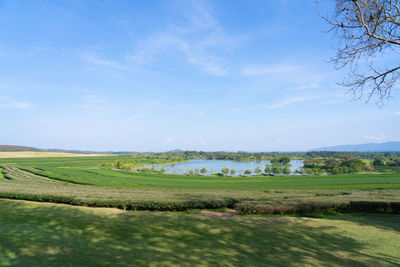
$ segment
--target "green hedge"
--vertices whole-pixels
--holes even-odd
[[[24,200],[42,202],[66,204],[80,206],[117,208],[127,210],[171,211],[184,211],[192,209],[206,209],[233,208],[237,210],[242,214],[300,214],[329,211],[352,212],[380,212],[400,214],[400,202],[383,202],[361,201],[354,201],[347,203],[325,203],[315,202],[303,203],[295,205],[281,205],[277,204],[261,205],[256,205],[250,202],[246,203],[241,203],[235,199],[209,200],[168,201],[141,201],[119,200],[84,200],[69,196],[47,195],[32,194],[8,192],[0,192],[0,198]]]
[[[238,203],[235,208],[243,214],[300,214],[329,211],[348,212],[382,212],[389,213],[400,214],[400,202],[386,202],[364,201],[352,201],[348,203],[329,203],[311,202],[294,205],[267,204],[263,205],[250,203]]]
[[[233,208],[238,201],[234,199],[212,200],[201,200],[179,201],[161,202],[163,201],[137,201],[115,200],[84,200],[68,196],[46,195],[31,194],[7,192],[0,192],[0,198],[24,200],[42,202],[56,203],[92,207],[102,207],[117,208],[127,210],[140,210],[163,211],[183,211],[193,209],[206,209],[229,208]]]

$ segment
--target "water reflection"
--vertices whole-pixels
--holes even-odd
[[[258,166],[264,174],[265,164],[271,164],[270,161],[265,161],[241,162],[229,160],[192,160],[192,161],[175,164],[157,165],[150,165],[145,168],[153,168],[157,170],[165,169],[165,173],[170,174],[183,174],[198,170],[199,173],[202,168],[205,168],[207,172],[199,174],[210,175],[214,173],[219,173],[224,168],[232,169],[235,171],[235,175],[244,175],[246,170],[250,170],[253,175]],[[297,169],[299,169],[304,166],[303,160],[292,160],[290,162],[291,166],[288,166],[292,173]]]

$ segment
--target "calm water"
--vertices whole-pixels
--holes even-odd
[[[193,160],[189,162],[185,162],[177,164],[162,165],[146,166],[149,167],[154,167],[154,169],[159,170],[164,166],[165,173],[172,174],[182,174],[187,173],[191,170],[206,168],[208,174],[219,172],[224,168],[233,169],[236,171],[236,175],[243,174],[245,170],[251,170],[253,174],[256,167],[260,167],[263,172],[266,164],[270,164],[270,161],[247,162],[240,162],[229,160]],[[289,163],[293,166],[289,167],[292,171],[300,168],[304,165],[302,160],[293,160]]]

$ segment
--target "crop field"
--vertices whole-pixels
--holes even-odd
[[[0,150],[0,158],[39,158],[60,157],[66,157],[70,158],[71,157],[83,157],[81,156],[89,157],[104,156],[104,154],[80,154],[70,153],[50,152],[45,152],[29,151],[25,151],[5,152],[1,152]]]
[[[322,218],[280,217],[216,217],[192,214],[164,214],[127,212],[110,209],[99,209],[9,200],[0,200],[0,266],[76,266],[139,265],[154,266],[179,265],[183,266],[202,265],[222,265],[229,266],[248,265],[252,266],[267,265],[282,266],[290,262],[292,266],[397,266],[400,262],[400,227],[400,216],[383,214],[327,215]]]
[[[395,173],[316,176],[258,176],[240,177],[194,176],[144,173],[100,168],[101,163],[116,159],[141,164],[153,164],[155,159],[125,155],[121,156],[53,158],[12,158],[0,160],[0,266],[22,265],[27,266],[62,266],[119,265],[182,265],[182,261],[190,265],[282,265],[287,261],[299,266],[310,265],[343,266],[398,266],[400,262],[398,253],[400,244],[400,175]],[[296,217],[280,216],[265,216],[265,214],[288,214]],[[234,210],[232,214],[224,212]]]
[[[0,197],[66,203],[77,205],[116,207],[131,209],[172,210],[182,210],[194,208],[206,208],[235,207],[247,213],[290,213],[299,209],[304,211],[304,205],[311,203],[311,210],[316,209],[342,208],[341,205],[346,205],[353,201],[363,201],[400,202],[400,174],[363,174],[319,176],[261,176],[239,177],[197,176],[155,174],[118,170],[103,169],[99,168],[101,163],[116,159],[127,161],[133,161],[148,164],[154,160],[125,155],[123,156],[86,157],[77,158],[59,158],[1,159],[0,164],[4,178],[0,180]]]

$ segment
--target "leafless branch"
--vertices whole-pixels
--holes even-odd
[[[330,60],[332,61],[338,69],[346,66],[350,66],[351,70],[345,80],[339,84],[349,87],[351,91],[359,100],[367,90],[368,102],[372,97],[377,97],[379,105],[383,105],[386,100],[390,98],[392,90],[396,85],[400,77],[400,65],[387,68],[377,67],[378,63],[373,61],[378,54],[382,55],[387,49],[396,52],[400,45],[400,13],[399,0],[336,0],[335,14],[331,17],[321,16],[331,27],[330,31],[334,33],[343,44],[338,48],[335,57]],[[372,62],[368,68],[362,68],[361,72],[359,67],[366,65],[359,59],[368,59]]]

